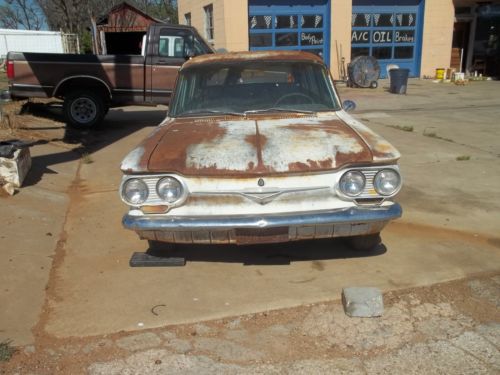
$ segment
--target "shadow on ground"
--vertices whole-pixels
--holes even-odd
[[[147,250],[147,254],[160,258],[173,257],[183,258],[188,262],[206,262],[239,263],[247,266],[260,265],[264,266],[289,265],[294,262],[307,261],[315,261],[354,258],[362,258],[383,255],[388,251],[384,243],[369,251],[356,251],[347,246],[344,240],[340,238],[331,240],[314,240],[263,245],[248,245],[244,246],[230,245],[176,245],[172,248],[167,244],[155,244],[156,246]],[[321,263],[317,263],[317,267],[322,268]]]
[[[43,140],[38,140],[30,144],[34,146],[54,142],[60,142],[71,147],[66,149],[62,148],[60,152],[32,157],[32,168],[25,181],[24,186],[29,186],[37,184],[44,174],[56,173],[49,166],[79,160],[84,154],[91,154],[111,145],[124,138],[146,127],[153,127],[159,124],[166,116],[166,111],[162,109],[148,110],[134,110],[118,108],[110,110],[100,126],[87,130],[76,129],[64,124],[61,103],[53,102],[45,104],[28,102],[21,109],[20,114],[30,114],[39,118],[51,120],[51,122],[40,126],[22,126],[18,129],[30,131],[44,131],[56,136]]]

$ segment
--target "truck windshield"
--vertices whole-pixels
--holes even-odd
[[[259,62],[251,61],[239,63],[219,63],[211,65],[195,66],[181,71],[170,108],[170,117],[197,116],[216,114],[239,114],[263,112],[281,112],[285,111],[296,112],[312,112],[340,110],[332,85],[325,68],[321,64],[305,62]]]

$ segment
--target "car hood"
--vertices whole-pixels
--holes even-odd
[[[325,116],[308,116],[300,115],[273,117],[254,116],[256,118],[220,117],[168,119],[149,137],[126,157],[121,168],[126,172],[168,172],[191,176],[243,176],[311,172],[337,169],[347,164],[365,164],[374,161],[372,149],[364,136],[333,113]]]

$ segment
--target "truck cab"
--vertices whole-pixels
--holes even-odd
[[[69,125],[81,128],[90,128],[101,122],[110,107],[129,105],[148,105],[163,104],[168,105],[177,76],[178,71],[184,62],[194,56],[213,53],[212,47],[190,26],[163,24],[159,23],[151,25],[143,40],[142,55],[85,55],[9,52],[7,58],[7,68],[10,95],[13,99],[44,98],[57,98],[64,101],[64,114]]]

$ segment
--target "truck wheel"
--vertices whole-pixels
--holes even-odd
[[[374,250],[381,242],[380,232],[374,234],[364,235],[349,237],[347,240],[349,246],[353,249],[357,251],[367,251]]]
[[[99,124],[105,116],[105,106],[102,98],[100,94],[90,91],[84,90],[80,90],[71,93],[66,96],[64,102],[64,113],[68,123],[71,126],[82,129],[86,129],[91,128]]]

